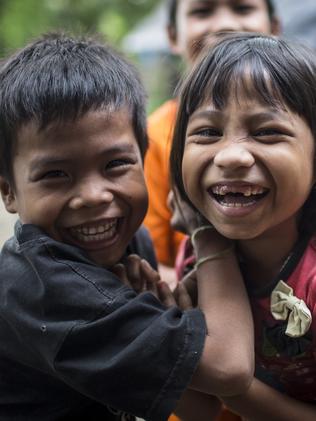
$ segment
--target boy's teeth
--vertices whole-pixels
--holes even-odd
[[[118,219],[113,219],[109,221],[96,226],[91,226],[83,225],[71,228],[71,232],[75,237],[81,241],[88,242],[95,241],[99,241],[111,238],[116,232],[117,223]]]

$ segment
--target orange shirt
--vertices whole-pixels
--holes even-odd
[[[158,261],[164,265],[173,266],[178,247],[184,236],[180,233],[173,230],[170,225],[171,213],[167,205],[167,197],[170,190],[170,181],[169,160],[173,130],[175,122],[177,109],[177,100],[169,100],[160,107],[149,117],[148,122],[149,147],[145,159],[145,175],[149,193],[149,208],[144,223],[151,235]]]

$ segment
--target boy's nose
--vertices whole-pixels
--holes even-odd
[[[74,190],[74,194],[70,201],[69,206],[71,209],[75,210],[79,209],[83,207],[95,207],[108,204],[113,201],[113,193],[106,188],[106,185],[107,184],[92,180],[81,184],[78,188]]]
[[[249,168],[255,163],[255,159],[252,153],[245,146],[241,144],[231,144],[221,149],[215,156],[214,159],[214,164],[221,168],[228,169],[235,169],[244,167]]]

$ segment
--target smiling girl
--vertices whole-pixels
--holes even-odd
[[[315,420],[316,384],[316,220],[313,215],[315,206],[315,150],[316,60],[314,54],[301,46],[296,46],[272,37],[254,34],[231,34],[219,39],[214,47],[203,55],[182,85],[180,92],[180,102],[171,156],[173,181],[181,196],[205,217],[221,234],[235,242],[236,250],[251,302],[255,326],[257,373],[249,389],[243,395],[223,399],[226,405],[242,416],[255,420]],[[208,259],[204,259],[195,265],[198,272]]]

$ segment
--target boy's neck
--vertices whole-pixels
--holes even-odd
[[[253,288],[257,289],[269,283],[277,276],[298,239],[298,232],[296,223],[289,227],[289,224],[285,224],[254,239],[241,241],[237,244],[243,261],[243,270],[246,280],[251,283]]]

